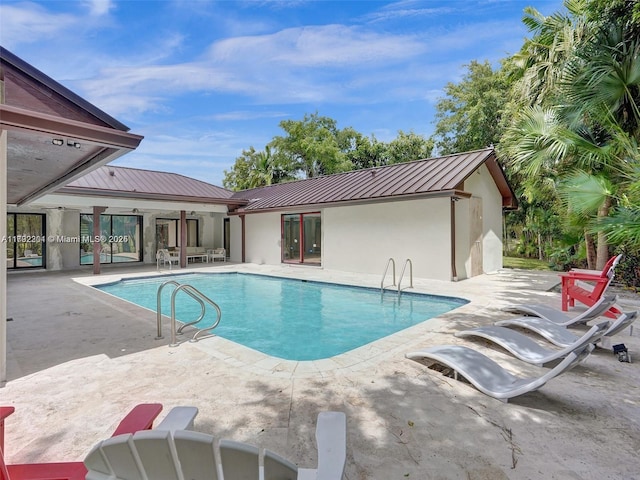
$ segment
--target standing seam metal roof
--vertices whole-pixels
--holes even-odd
[[[481,150],[399,164],[353,171],[264,187],[234,193],[232,198],[249,200],[249,204],[241,210],[246,212],[278,208],[364,200],[369,200],[425,194],[461,189],[464,181],[485,162],[494,162],[497,168],[489,169],[503,197],[503,205],[508,206],[516,205],[513,194],[502,171],[496,161],[494,149],[490,148]]]
[[[93,193],[100,191],[107,193],[119,192],[140,195],[148,194],[182,198],[189,197],[217,199],[222,199],[226,200],[232,198],[233,192],[217,186],[179,174],[115,166],[103,166],[68,184],[58,192],[63,193],[79,193],[83,190],[89,190]]]

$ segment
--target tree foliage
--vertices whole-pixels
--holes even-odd
[[[413,132],[407,133],[399,131],[398,137],[388,143],[380,142],[374,137],[366,137],[351,127],[339,129],[335,120],[314,113],[305,115],[302,120],[285,120],[279,124],[286,134],[274,137],[263,151],[256,151],[254,147],[244,150],[230,170],[224,172],[223,186],[233,190],[240,190],[254,188],[299,178],[309,178],[357,169],[373,167],[421,159],[430,157],[433,147],[433,142]]]
[[[448,83],[445,87],[446,96],[440,99],[436,106],[436,127],[432,138],[440,154],[448,154],[485,148],[498,143],[503,127],[502,119],[505,106],[505,100],[508,96],[510,83],[504,71],[499,69],[494,71],[488,61],[481,63],[473,61],[467,66],[467,72],[460,83]]]

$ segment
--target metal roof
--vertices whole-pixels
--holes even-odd
[[[0,107],[0,130],[7,130],[6,166],[7,182],[6,200],[8,204],[25,204],[74,180],[89,171],[116,159],[138,147],[143,137],[127,132],[127,127],[0,46],[0,82],[4,88]]]
[[[489,148],[481,150],[404,163],[353,171],[274,185],[234,193],[233,198],[249,200],[249,204],[235,213],[250,212],[304,206],[321,206],[331,204],[349,202],[366,202],[434,195],[464,195],[464,181],[482,165],[486,164],[503,198],[503,208],[514,208],[517,204],[515,198],[502,169],[497,162],[494,150]]]
[[[99,168],[57,190],[56,193],[67,194],[109,196],[120,196],[125,197],[206,202],[232,204],[247,203],[241,200],[231,200],[233,192],[211,184],[175,173],[163,172],[125,167],[107,165]]]

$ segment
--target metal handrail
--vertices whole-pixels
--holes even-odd
[[[215,322],[212,326],[202,329],[198,329],[192,338],[191,341],[195,342],[202,332],[213,330],[219,323],[221,319],[221,311],[218,305],[193,286],[186,284],[181,284],[172,292],[171,301],[171,342],[170,346],[177,346],[176,338],[175,317],[175,298],[177,293],[182,290],[195,294],[215,308],[217,313],[217,318]],[[199,322],[204,316],[204,306],[203,311],[197,321],[183,325],[180,329],[180,332],[185,327]]]
[[[384,293],[384,281],[386,277],[388,269],[390,264],[392,265],[392,272],[393,278],[392,276],[393,283],[387,286],[395,286],[396,284],[395,265],[395,261],[393,258],[389,258],[386,265],[385,270],[384,270],[381,282],[381,294]]]
[[[401,273],[399,278],[398,285],[398,296],[400,296],[402,288],[401,289],[401,284],[406,268],[407,264],[409,265],[410,269],[409,268],[410,278],[410,285],[404,288],[413,288],[413,281],[412,266],[412,262],[410,259],[406,259]]]
[[[162,315],[161,294],[164,287],[168,285],[180,286],[181,284],[174,280],[167,280],[158,288],[157,295],[157,333],[156,340],[165,338],[162,334]],[[203,314],[205,309],[204,303],[202,300],[192,293],[187,291],[188,292],[184,292],[188,294],[193,298],[200,303]]]
[[[161,285],[158,289],[157,296],[157,323],[158,335],[156,339],[164,338],[162,334],[161,291],[167,285],[172,285],[176,286],[171,296],[171,341],[170,346],[177,346],[176,333],[181,334],[183,329],[188,326],[194,325],[201,321],[205,316],[206,310],[205,302],[214,307],[217,313],[217,318],[213,325],[209,327],[197,330],[191,339],[194,343],[203,332],[210,331],[217,327],[221,319],[221,311],[218,305],[205,295],[193,286],[186,284],[181,284],[174,280],[168,280]],[[197,320],[183,324],[176,332],[175,299],[178,291],[183,291],[197,301],[201,307],[201,312]]]

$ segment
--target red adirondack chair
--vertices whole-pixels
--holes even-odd
[[[613,280],[616,266],[622,258],[622,254],[610,258],[602,271],[584,270],[573,270],[560,274],[562,285],[562,310],[567,311],[569,306],[575,306],[575,300],[589,307],[596,303],[605,292]],[[612,318],[616,318],[621,312],[617,308],[613,307],[606,312],[605,316]]]
[[[20,464],[6,465],[4,458],[4,419],[14,412],[14,407],[0,407],[0,480],[84,480],[87,472],[83,462],[67,462]],[[115,430],[113,436],[152,428],[153,422],[162,410],[162,404],[139,404],[126,415]]]

